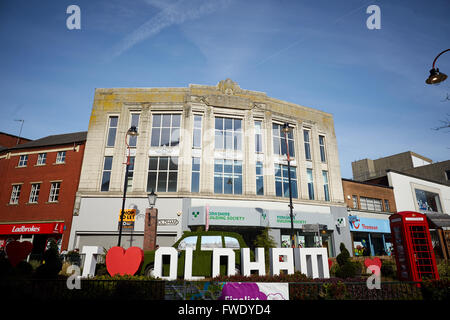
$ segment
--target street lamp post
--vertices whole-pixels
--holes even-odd
[[[120,248],[121,242],[122,231],[123,223],[123,219],[125,208],[126,195],[128,182],[128,178],[130,161],[130,148],[128,142],[127,143],[128,136],[138,136],[138,134],[137,130],[135,126],[131,126],[129,130],[127,132],[125,136],[125,143],[127,147],[127,157],[126,166],[125,174],[124,189],[122,203],[122,208],[120,216],[119,234],[118,243],[117,247],[118,245]]]
[[[289,195],[290,220],[291,224],[291,248],[295,247],[294,225],[293,222],[293,212],[292,193],[291,176],[290,157],[288,139],[287,135],[291,130],[288,123],[284,123],[282,131],[283,130],[285,138],[287,155],[288,173]]]
[[[425,82],[428,84],[437,84],[446,80],[447,79],[447,75],[439,71],[439,68],[435,68],[435,64],[438,58],[444,53],[450,51],[450,49],[446,49],[437,55],[433,62],[432,67],[432,68],[430,71],[430,75],[426,80]]]

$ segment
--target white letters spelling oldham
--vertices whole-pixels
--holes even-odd
[[[172,247],[161,247],[156,250],[155,254],[154,267],[154,273],[155,277],[168,280],[176,280],[177,278],[178,253],[176,249]],[[163,270],[162,255],[166,255],[170,256],[170,269],[168,277],[162,276]]]
[[[81,11],[79,6],[75,5],[70,5],[69,7],[68,5],[66,12],[67,14],[71,14],[66,20],[66,25],[69,30],[77,29],[81,29]]]
[[[367,8],[366,13],[368,14],[372,14],[367,18],[366,23],[366,25],[369,30],[377,29],[381,29],[381,11],[379,6],[377,5],[371,5]]]
[[[97,246],[84,246],[82,252],[85,255],[83,272],[82,276],[83,278],[92,277],[95,275],[95,271],[97,262],[97,256],[103,253],[103,247]]]
[[[228,257],[227,262],[227,275],[230,276],[235,275],[235,252],[230,248],[214,248],[213,251],[213,255],[212,278],[216,277],[220,275],[220,257],[222,256],[226,256]]]
[[[368,277],[367,282],[366,280],[367,287],[369,290],[376,289],[381,289],[380,268],[379,266],[375,265],[370,265],[366,270],[367,273],[372,273],[372,275]]]
[[[188,281],[195,281],[204,279],[204,277],[202,276],[193,276],[192,273],[192,268],[193,252],[193,248],[191,247],[187,247],[185,250],[185,264],[184,279]]]
[[[251,271],[255,271],[256,270],[260,276],[265,276],[265,261],[264,248],[256,248],[255,251],[255,262],[251,262],[250,259],[250,248],[242,248],[241,251],[241,262],[242,274],[245,276],[249,276],[251,275]]]

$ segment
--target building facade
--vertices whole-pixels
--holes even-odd
[[[216,230],[229,230],[241,233],[250,247],[257,234],[266,227],[280,246],[286,243],[290,233],[289,198],[289,182],[287,158],[289,152],[296,244],[302,246],[326,246],[331,256],[337,254],[340,242],[350,243],[349,233],[336,231],[336,219],[347,216],[343,195],[337,146],[332,115],[321,111],[272,98],[263,93],[242,89],[228,78],[215,86],[191,85],[186,88],[144,88],[96,89],[73,220],[70,247],[80,249],[85,245],[102,245],[107,248],[117,244],[119,218],[125,181],[126,157],[131,156],[127,181],[126,209],[135,209],[135,218],[132,228],[123,230],[122,246],[142,246],[143,241],[145,209],[149,206],[147,196],[152,190],[157,194],[158,222],[157,245],[170,246],[187,230],[195,230],[200,227]],[[126,131],[134,125],[139,133],[138,137],[126,137]],[[286,134],[282,129],[287,122],[292,130]]]
[[[393,188],[388,186],[378,185],[346,179],[342,179],[344,197],[347,205],[349,216],[349,229],[351,233],[353,254],[356,256],[369,255],[373,256],[378,255],[391,255],[392,247],[389,217],[391,214],[396,213],[396,205]]]
[[[78,185],[86,138],[86,132],[74,133],[50,136],[5,149],[0,154],[0,169],[2,180],[0,191],[0,204],[2,208],[0,218],[0,244],[2,248],[11,240],[29,241],[33,243],[33,250],[32,255],[38,255],[37,260],[47,245],[50,238],[54,239],[58,244],[61,250],[67,249],[72,221],[75,196]]]

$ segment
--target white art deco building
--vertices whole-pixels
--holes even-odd
[[[126,209],[136,209],[135,223],[123,231],[122,246],[142,246],[143,241],[145,209],[149,207],[147,196],[153,189],[157,196],[158,219],[157,242],[160,246],[171,246],[186,230],[196,230],[200,225],[215,230],[235,231],[243,235],[248,245],[252,246],[254,237],[266,226],[280,246],[289,243],[290,221],[287,149],[290,156],[292,193],[296,244],[304,247],[323,246],[328,248],[330,257],[336,255],[341,241],[351,248],[349,226],[339,218],[348,219],[344,203],[337,146],[332,115],[318,110],[272,98],[263,93],[241,89],[235,82],[228,79],[219,82],[217,86],[191,85],[186,88],[130,88],[96,89],[88,131],[84,158],[76,201],[69,249],[81,248],[85,245],[102,245],[107,248],[117,245],[119,215],[122,205],[126,156],[129,149],[131,162],[128,175]],[[131,126],[136,126],[139,136],[126,138],[126,133]],[[285,137],[282,127],[286,122],[292,129]]]

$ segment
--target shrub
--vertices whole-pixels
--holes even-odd
[[[423,281],[421,286],[423,298],[426,300],[430,300],[449,301],[450,299],[450,279],[444,279],[442,280],[427,280]]]
[[[450,262],[447,260],[441,260],[437,265],[438,272],[440,279],[450,279]]]
[[[62,268],[62,264],[61,259],[56,246],[51,243],[49,248],[45,251],[43,255],[44,260],[42,265],[37,268],[34,275],[38,278],[54,278],[58,275]]]
[[[335,269],[335,274],[337,277],[345,279],[346,278],[352,278],[361,273],[361,265],[358,261],[352,262],[350,259],[350,255],[348,251],[343,243],[342,244],[341,242],[340,247],[341,252],[340,253],[336,258],[338,264]]]

